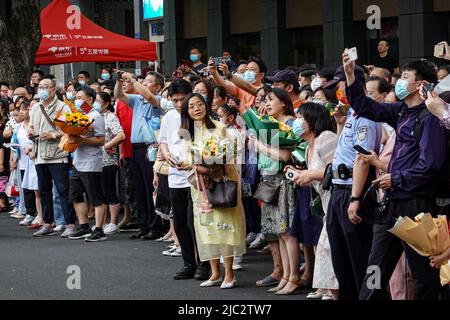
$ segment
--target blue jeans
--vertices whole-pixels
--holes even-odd
[[[53,185],[55,185],[59,195],[60,201],[66,224],[75,224],[76,220],[76,216],[74,208],[72,204],[69,200],[69,164],[58,163],[56,164],[40,164],[36,165],[36,171],[38,176],[39,188],[41,194],[41,198],[44,222],[47,224],[53,223],[54,219],[53,192]]]
[[[62,209],[60,198],[60,196],[58,192],[55,184],[53,184],[53,191],[52,189],[53,195],[53,201],[54,219],[57,226],[62,225],[66,225],[65,219],[64,216]]]

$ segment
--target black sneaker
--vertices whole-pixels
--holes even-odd
[[[86,238],[90,236],[92,232],[91,229],[84,229],[78,228],[76,232],[70,236],[69,235],[69,239],[73,240],[77,240]]]
[[[132,223],[127,223],[129,224],[120,227],[119,231],[122,232],[136,232],[140,231],[140,226],[138,224]]]
[[[103,241],[107,240],[107,238],[102,230],[95,230],[90,236],[85,239],[86,242],[96,242]]]

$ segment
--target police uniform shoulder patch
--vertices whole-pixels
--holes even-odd
[[[358,128],[357,133],[357,137],[359,141],[365,141],[367,138],[368,127],[366,126],[362,126]]]

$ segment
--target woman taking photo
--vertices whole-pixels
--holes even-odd
[[[208,213],[211,223],[206,224],[201,220],[206,213],[201,213],[202,193],[193,186],[191,187],[194,215],[194,224],[198,250],[201,261],[210,261],[212,273],[209,279],[201,284],[202,287],[210,287],[219,285],[223,289],[229,289],[236,286],[233,268],[232,269],[234,257],[239,257],[245,254],[245,226],[244,213],[240,197],[237,197],[237,206],[232,208],[212,209],[212,213]],[[186,159],[198,176],[198,181],[210,179],[212,175],[215,182],[222,180],[224,176],[238,183],[238,196],[240,192],[240,181],[235,164],[214,164],[214,171],[212,167],[196,164],[191,151],[193,146],[201,144],[212,138],[220,141],[226,138],[226,129],[224,125],[210,118],[210,110],[207,106],[206,101],[201,94],[195,93],[185,98],[181,112],[181,123],[180,134],[184,139],[187,151]],[[220,257],[224,257],[225,275],[222,281],[220,270]],[[222,172],[222,176],[217,178],[213,171]],[[196,184],[201,188],[201,182]]]
[[[269,243],[274,262],[274,269],[273,273],[264,279],[257,282],[257,286],[266,286],[281,279],[277,287],[269,290],[282,295],[293,293],[295,289],[299,286],[299,246],[298,239],[289,233],[293,219],[293,214],[295,210],[295,198],[293,185],[287,182],[283,171],[285,163],[291,159],[291,155],[292,149],[280,149],[266,144],[257,139],[255,143],[259,156],[258,162],[262,177],[261,180],[265,184],[274,186],[279,188],[278,204],[262,203],[262,232]],[[287,125],[292,126],[294,119],[294,112],[292,103],[286,91],[274,87],[267,97],[265,107],[259,110],[265,109],[266,114]]]
[[[326,212],[330,198],[330,191],[326,191],[322,189],[322,182],[327,165],[332,162],[337,145],[338,139],[337,135],[332,131],[332,124],[329,113],[326,108],[319,104],[313,103],[305,103],[299,110],[299,117],[294,124],[294,131],[297,136],[302,138],[307,142],[308,146],[306,150],[306,161],[308,170],[298,170],[292,167],[289,167],[297,172],[297,176],[294,180],[295,184],[299,186],[306,187],[312,186],[317,194],[319,194],[323,210],[325,214],[323,218],[324,224],[326,220]],[[309,299],[331,299],[331,295],[335,300],[337,296],[338,283],[333,270],[331,258],[331,251],[326,229],[323,227],[317,244],[314,269],[313,284],[313,288],[319,288],[316,292],[311,293],[306,297]]]

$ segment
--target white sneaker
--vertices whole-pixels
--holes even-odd
[[[108,235],[114,234],[119,232],[119,229],[118,225],[110,223],[105,226],[104,227],[104,232],[107,236]]]
[[[76,232],[76,231],[75,227],[71,227],[70,226],[66,227],[64,232],[61,234],[61,238],[68,238]]]
[[[17,213],[11,214],[10,217],[16,219],[24,219],[26,216],[25,215],[18,212]]]
[[[65,230],[65,225],[58,225],[52,230],[55,232],[59,232],[57,233],[62,232]]]
[[[172,253],[176,251],[178,249],[175,247],[173,247],[169,249],[162,252],[163,255],[166,256],[172,256]]]
[[[91,231],[94,232],[96,228],[96,225],[94,225],[91,227]],[[102,226],[103,231],[109,224],[106,224]]]
[[[224,260],[222,256],[220,258],[220,264],[224,264]]]
[[[13,210],[12,210],[8,213],[11,215],[18,213],[18,211],[17,207],[14,207]]]
[[[182,256],[181,247],[178,248],[171,253],[171,257],[180,257]]]
[[[238,271],[243,269],[242,265],[241,267],[242,257],[234,257],[233,261],[233,265],[232,267],[233,271]]]
[[[38,224],[39,219],[37,215],[32,222],[31,224]]]
[[[34,218],[34,217],[30,215],[26,215],[26,216],[23,220],[19,222],[19,225],[23,226],[27,226],[31,224],[33,222]]]
[[[256,239],[257,235],[256,233],[252,232],[251,232],[247,235],[246,240],[246,244],[249,245]]]
[[[249,248],[252,249],[256,249],[262,246],[265,240],[265,239],[264,235],[260,233],[261,234],[258,234],[254,241],[250,244]]]

